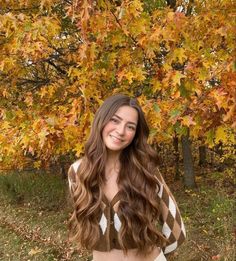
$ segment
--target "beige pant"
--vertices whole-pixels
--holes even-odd
[[[154,261],[167,261],[166,257],[164,255],[163,251],[161,250],[160,254],[156,257]],[[92,261],[93,261],[93,260],[92,259]]]

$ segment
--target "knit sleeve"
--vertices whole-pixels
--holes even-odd
[[[158,196],[160,201],[160,220],[162,228],[162,232],[165,237],[169,240],[167,244],[164,248],[163,250],[164,254],[168,254],[175,250],[178,246],[182,244],[186,237],[185,227],[184,226],[178,206],[173,195],[170,191],[162,176],[160,172],[158,172],[157,179],[158,177],[158,182],[160,186],[160,188],[158,192]]]

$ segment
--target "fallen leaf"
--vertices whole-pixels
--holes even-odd
[[[212,256],[212,260],[219,260],[220,259],[220,255],[218,254],[219,255]]]
[[[39,249],[37,246],[35,249],[31,249],[28,254],[31,256],[35,255],[43,251],[41,250],[43,249]]]

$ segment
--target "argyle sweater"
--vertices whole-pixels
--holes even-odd
[[[162,234],[168,239],[168,244],[164,247],[162,247],[162,251],[166,254],[172,253],[185,240],[186,236],[185,228],[181,217],[180,212],[174,197],[170,191],[162,176],[159,170],[156,177],[160,187],[160,189],[157,185],[157,197],[160,202],[160,215],[159,220],[161,227]],[[118,215],[112,207],[119,202],[120,198],[120,192],[118,192],[110,203],[103,194],[102,207],[101,212],[98,218],[98,224],[100,228],[100,239],[98,243],[95,248],[95,250],[102,251],[109,251],[114,248],[117,249],[121,249],[121,248],[118,242],[118,233],[122,223]],[[79,166],[80,161],[76,161],[69,169],[68,175],[69,187],[72,194],[75,187],[76,174]],[[135,248],[135,246],[131,240],[128,241],[130,249]]]
[[[159,192],[157,187],[157,194],[159,198],[160,202],[160,214],[161,212],[160,220],[162,227],[162,232],[165,237],[169,240],[169,242],[163,250],[164,254],[168,254],[175,250],[178,246],[182,244],[186,237],[186,233],[185,229],[180,212],[174,197],[163,178],[160,172],[159,170],[158,173],[157,177],[160,187],[160,188]]]

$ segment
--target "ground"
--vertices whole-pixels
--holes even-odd
[[[187,238],[183,245],[169,258],[169,260],[180,261],[195,261],[214,260],[235,261],[235,255],[234,247],[235,243],[235,231],[233,227],[234,219],[233,213],[235,192],[232,175],[226,173],[212,172],[201,176],[197,176],[197,188],[191,189],[185,189],[180,180],[169,185],[178,203],[185,225],[187,234]],[[49,209],[40,207],[32,202],[21,201],[15,202],[10,201],[7,196],[1,193],[0,198],[0,260],[7,261],[48,261],[79,260],[83,261],[92,259],[87,253],[78,253],[75,248],[67,239],[67,222],[70,210],[64,205],[60,208],[53,208]]]

